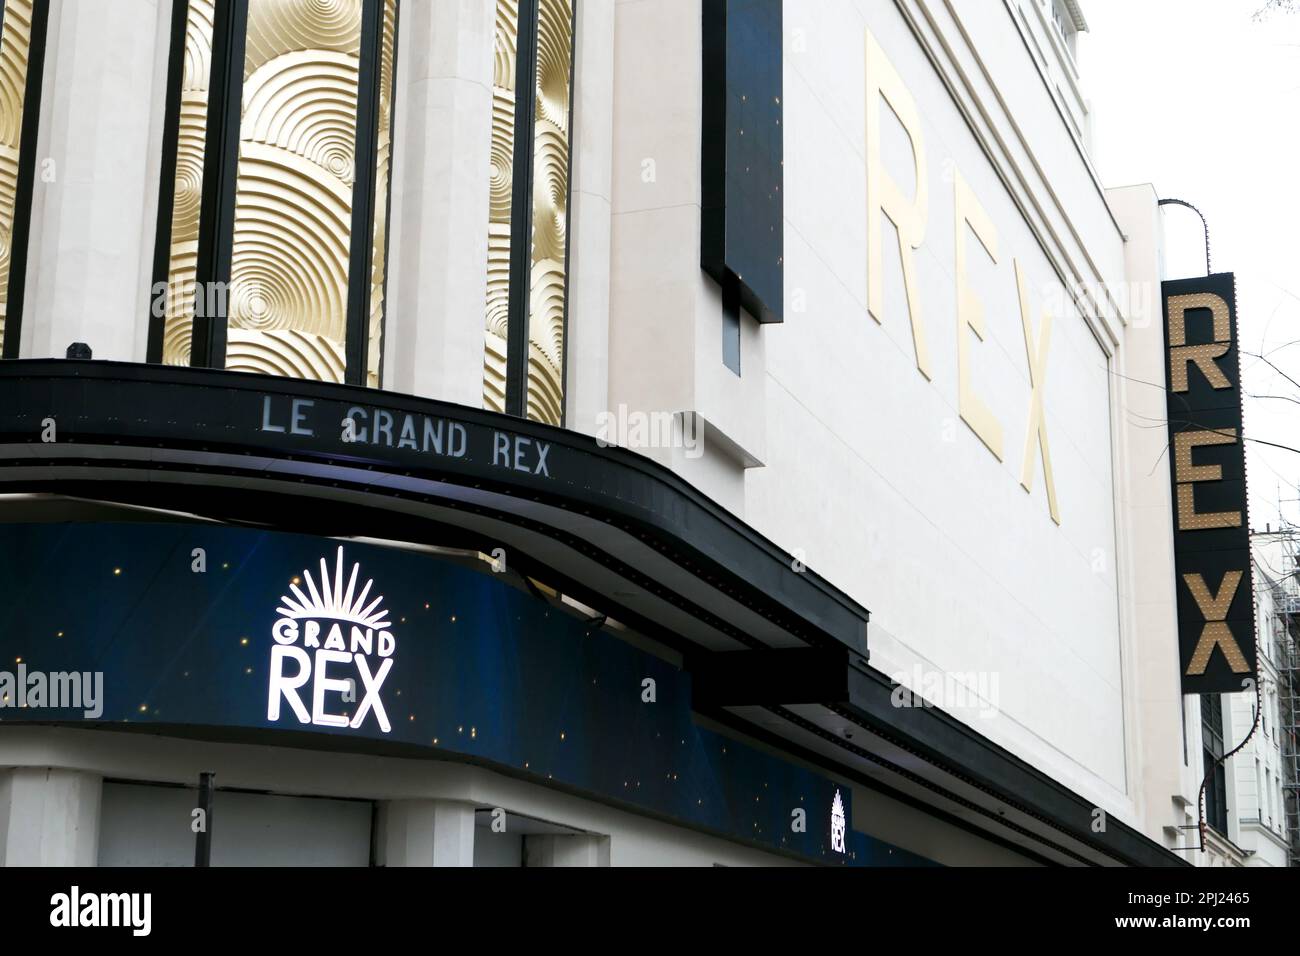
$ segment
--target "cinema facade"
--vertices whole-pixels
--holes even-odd
[[[527,865],[1178,865],[1190,861],[1201,771],[1199,699],[1180,695],[1169,476],[1159,468],[1163,403],[1132,383],[1162,377],[1160,219],[1151,187],[1104,191],[1092,166],[1074,41],[1087,22],[1073,0],[834,2],[819,0],[439,0],[118,0],[6,0],[0,40],[3,316],[0,409],[0,851],[6,864]]]

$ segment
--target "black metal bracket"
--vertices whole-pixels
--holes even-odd
[[[1204,216],[1197,207],[1181,199],[1170,198],[1158,200],[1158,206],[1177,205],[1190,209],[1200,217],[1203,226],[1206,263],[1206,276],[1212,275],[1210,249],[1210,242],[1208,232],[1208,224]]]
[[[787,649],[763,649],[693,654],[687,660],[686,665],[691,674],[693,704],[702,707],[843,702],[850,700],[847,648],[791,648]]]

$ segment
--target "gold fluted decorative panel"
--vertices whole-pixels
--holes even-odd
[[[507,359],[509,280],[515,108],[515,80],[517,65],[518,0],[497,0],[494,45],[494,73],[489,191],[489,236],[485,335],[484,408],[498,412],[505,412],[505,384]]]
[[[163,339],[163,363],[173,365],[188,365],[190,360],[202,185],[214,12],[212,0],[190,0],[187,15],[172,213],[170,256]]]
[[[539,0],[533,153],[533,186],[527,365],[527,416],[533,419],[559,425],[563,416],[564,382],[564,329],[567,289],[566,266],[573,33],[573,0]],[[517,226],[511,219],[514,170],[518,20],[518,0],[497,0],[489,208],[489,239],[485,336],[484,407],[505,412],[511,243]]]
[[[359,55],[362,8],[362,0],[250,0],[245,56],[245,88],[259,69],[288,52],[337,53],[356,59]]]
[[[367,385],[377,388],[380,384],[385,310],[388,200],[390,178],[392,106],[397,9],[397,0],[384,0],[380,58],[378,131],[376,161],[375,198],[368,349],[367,354]]]
[[[3,348],[11,256],[11,243],[15,214],[21,132],[32,24],[32,0],[6,0],[3,12],[3,34],[0,38],[0,348]]]
[[[271,330],[267,331],[233,328],[228,330],[226,361],[228,367],[288,377],[323,381],[342,382],[345,374],[345,356],[322,337],[301,334],[294,330]]]
[[[251,0],[249,5],[227,333],[226,368],[342,383],[345,362],[346,316],[362,0]]]
[[[539,6],[534,156],[534,181],[530,311],[529,322],[528,418],[556,425],[562,423],[564,387],[564,333],[567,288],[566,237],[568,211],[570,119],[569,114],[573,48],[573,0],[540,0]]]

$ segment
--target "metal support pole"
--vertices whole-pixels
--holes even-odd
[[[201,772],[200,777],[197,809],[202,812],[202,827],[196,832],[195,855],[195,867],[209,867],[211,855],[211,837],[215,772]]]

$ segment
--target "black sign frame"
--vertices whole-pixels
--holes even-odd
[[[1257,675],[1257,647],[1249,531],[1235,284],[1232,272],[1162,282],[1162,317],[1165,345],[1166,399],[1181,691],[1185,694],[1237,693],[1250,688]]]

